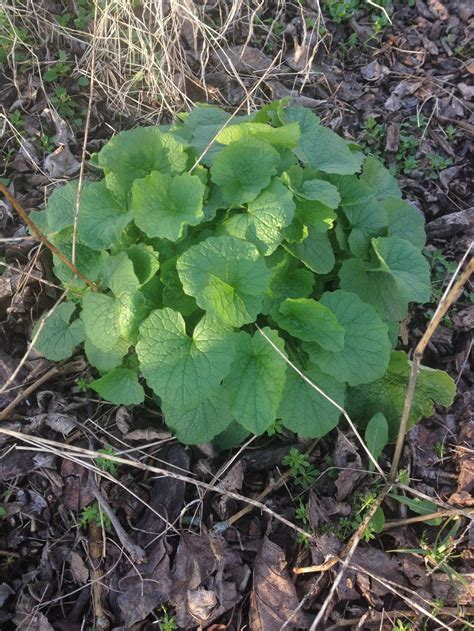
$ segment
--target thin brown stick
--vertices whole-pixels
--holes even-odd
[[[15,210],[20,217],[31,230],[39,241],[40,241],[64,263],[76,276],[82,280],[96,292],[99,288],[95,283],[82,274],[74,264],[53,244],[49,240],[35,224],[31,220],[26,212],[18,201],[0,181],[0,191]]]
[[[452,508],[454,509],[448,510],[449,509],[436,511],[431,513],[398,520],[388,521],[384,523],[383,531],[384,531],[401,526],[424,522],[445,517],[450,518],[448,517],[462,516],[474,519],[474,510],[460,509]]]
[[[104,496],[99,489],[94,477],[94,473],[90,470],[89,477],[89,482],[91,486],[92,493],[102,509],[108,517],[115,530],[118,537],[125,550],[127,550],[135,563],[144,563],[146,560],[146,553],[140,546],[134,543],[124,529],[118,518],[115,514]]]
[[[420,612],[411,610],[394,610],[388,611],[384,610],[380,612],[374,611],[369,611],[368,617],[364,618],[364,622],[376,622],[386,620],[395,620],[400,617],[415,618],[420,616]],[[459,608],[451,607],[444,607],[437,613],[438,617],[453,616],[459,615],[465,617],[474,615],[474,607],[463,607]],[[337,623],[327,628],[327,631],[335,631],[342,627],[357,627],[357,625],[361,620],[361,618],[348,618],[338,620]],[[459,620],[459,624],[463,623]]]
[[[280,488],[293,474],[292,470],[288,469],[275,481],[267,485],[255,498],[257,501],[261,502],[269,495]],[[253,510],[253,506],[247,505],[227,519],[225,523],[229,526],[233,525],[236,522]],[[319,442],[319,439],[316,439],[305,452],[306,456],[310,454]]]
[[[375,513],[380,506],[391,489],[393,485],[387,484],[381,491],[374,503],[367,512],[364,518],[344,548],[339,556],[330,556],[323,564],[304,567],[297,567],[292,570],[296,574],[302,574],[327,571],[343,560],[343,564],[348,564],[355,551],[356,548]]]
[[[58,364],[46,372],[42,376],[20,392],[11,403],[6,406],[0,413],[0,423],[9,417],[19,404],[40,386],[51,379],[58,374],[61,364]]]
[[[409,381],[401,419],[399,431],[389,476],[392,481],[396,478],[397,473],[408,425],[408,421],[413,399],[418,374],[425,349],[438,326],[452,304],[456,301],[461,290],[471,275],[474,271],[474,258],[471,259],[457,280],[444,294],[423,336],[415,348]],[[467,253],[468,255],[472,247],[472,243]]]
[[[91,568],[91,590],[94,618],[94,627],[99,631],[105,631],[110,628],[110,623],[105,611],[104,600],[105,602],[105,589],[102,581],[104,576],[102,566],[103,532],[102,528],[98,525],[91,522],[89,526],[89,556]]]
[[[69,457],[68,452],[74,452],[74,457],[81,456],[82,458],[95,459],[99,458],[138,469],[179,480],[207,490],[251,505],[272,517],[302,535],[308,537],[307,531],[292,523],[292,522],[255,499],[249,498],[219,486],[211,484],[165,469],[146,464],[140,461],[128,459],[97,451],[86,449],[72,445],[65,445],[59,442],[34,436],[0,427],[0,434],[10,436],[31,445],[41,447],[46,450],[47,446],[57,447],[59,456],[65,458]]]
[[[78,217],[80,209],[80,202],[87,152],[87,146],[89,134],[91,114],[93,100],[95,76],[96,44],[97,19],[98,13],[98,2],[94,1],[94,11],[92,31],[91,71],[89,90],[88,104],[84,128],[84,133],[82,151],[76,198],[76,204],[74,213],[73,228],[72,253],[72,263],[75,264],[76,260],[76,247],[78,224]]]

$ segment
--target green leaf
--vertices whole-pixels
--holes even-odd
[[[84,183],[80,198],[80,208],[78,218],[78,232],[81,242],[94,250],[101,250],[112,247],[116,242],[124,229],[132,219],[132,214],[126,206],[116,200],[106,186],[105,181]]]
[[[401,198],[401,192],[396,179],[383,165],[381,161],[372,156],[368,156],[364,163],[360,180],[372,189],[378,199],[391,198],[389,197]]]
[[[108,257],[108,253],[104,251],[98,252],[77,241],[75,249],[75,264],[78,270],[87,278],[94,282],[98,280],[102,268]],[[81,288],[85,287],[85,283],[73,273],[69,267],[57,256],[53,254],[54,272],[58,279],[66,286],[76,288]],[[73,227],[69,227],[51,237],[53,244],[72,262]]]
[[[348,410],[351,416],[360,426],[365,427],[367,420],[367,410],[383,413],[388,421],[389,429],[389,441],[395,440],[397,435],[407,389],[411,367],[411,363],[404,351],[392,351],[388,368],[386,374],[375,382],[349,389],[348,398]],[[422,418],[432,416],[434,412],[434,403],[447,406],[452,404],[456,390],[455,383],[447,373],[422,366],[418,375],[414,396],[409,417],[409,428]]]
[[[84,350],[89,364],[96,368],[99,372],[104,373],[109,371],[121,365],[124,357],[127,353],[130,345],[128,341],[119,338],[114,347],[107,351],[103,351],[97,347],[86,337],[84,345]]]
[[[158,127],[143,127],[122,132],[113,137],[99,152],[97,158],[98,165],[105,171],[107,188],[119,198],[126,198],[132,186],[134,180],[146,177],[153,171],[169,174],[180,173],[185,170],[187,162],[187,156],[184,150],[183,143],[170,134],[163,134]]]
[[[233,334],[220,326],[216,321],[205,315],[196,326],[192,337],[188,337],[185,328],[185,323],[181,314],[170,309],[154,310],[140,327],[139,340],[136,349],[142,372],[149,386],[165,401],[177,410],[188,411],[192,405],[214,393],[228,372],[235,355],[235,344]]]
[[[153,247],[142,243],[138,243],[127,248],[126,252],[133,265],[134,272],[139,281],[140,285],[144,285],[154,277],[159,268],[159,254]]]
[[[146,304],[145,296],[139,291],[126,291],[117,296],[115,303],[116,307],[116,319],[120,336],[129,341],[135,344],[137,336],[139,325],[149,315],[150,309]]]
[[[313,343],[306,343],[304,347],[309,354],[311,361],[318,365],[322,371],[333,376],[338,380],[353,385],[371,382],[381,377],[385,372],[389,363],[390,345],[388,337],[388,329],[372,306],[364,303],[354,294],[340,290],[324,293],[320,300],[322,304],[332,310],[340,324],[345,330],[345,342],[344,349],[338,352],[326,350]]]
[[[362,259],[366,259],[370,246],[371,238],[379,236],[383,234],[388,224],[388,220],[384,205],[374,199],[364,202],[351,205],[343,205],[342,208],[350,224],[351,230],[348,241],[351,252],[356,256]]]
[[[292,222],[294,214],[295,206],[291,192],[278,179],[274,179],[268,188],[264,191],[254,200],[249,202],[247,210],[249,219],[249,225],[246,236],[252,242],[256,245],[261,253],[267,256],[274,252],[283,239],[282,230]]]
[[[246,122],[235,125],[229,125],[218,134],[216,141],[221,144],[227,145],[245,138],[253,138],[265,141],[272,145],[284,147],[291,149],[296,148],[300,135],[300,129],[298,123],[293,123],[275,128],[263,123]]]
[[[179,312],[184,316],[189,316],[198,308],[195,299],[191,296],[185,294],[183,287],[176,268],[176,257],[170,259],[163,265],[161,275],[161,280],[163,284],[163,304],[172,309]]]
[[[344,347],[344,330],[331,310],[312,299],[300,298],[296,299],[287,299],[280,304],[279,314],[273,315],[279,326],[287,331],[293,336],[307,342],[316,342],[323,348],[334,351],[341,351]]]
[[[30,213],[30,217],[35,224],[48,236],[58,233],[74,223],[74,216],[76,208],[78,182],[70,182],[62,186],[56,187],[48,200],[47,205],[44,211]]]
[[[324,179],[336,186],[341,197],[341,206],[347,206],[358,205],[376,199],[376,192],[370,186],[355,175],[324,175]]]
[[[281,248],[268,259],[271,273],[269,289],[264,293],[263,300],[262,312],[267,315],[271,314],[274,310],[278,310],[280,303],[287,298],[306,298],[312,293],[314,285],[314,276],[310,271],[299,266],[298,261]]]
[[[425,224],[423,215],[412,204],[400,199],[389,198],[384,201],[384,207],[387,214],[388,222],[388,237],[396,236],[409,241],[412,245],[421,250],[424,246],[426,242]]]
[[[322,437],[332,430],[338,423],[340,416],[340,411],[330,402],[307,383],[292,369],[288,368],[286,382],[278,412],[278,417],[280,417],[287,428],[295,432],[302,437],[313,438]],[[346,386],[327,375],[311,364],[308,369],[304,372],[307,377],[324,392],[342,407],[344,406]]]
[[[216,157],[211,168],[211,178],[213,182],[221,187],[225,201],[230,205],[239,205],[254,200],[260,192],[269,185],[272,177],[275,173],[280,160],[278,152],[269,144],[263,141],[246,137],[223,148]]]
[[[276,177],[267,189],[259,194],[257,198],[248,204],[247,213],[235,215],[221,225],[225,234],[239,238],[246,239],[255,244],[261,254],[267,256],[273,253],[283,239],[283,229],[290,224],[293,219],[295,206],[291,192]]]
[[[120,336],[120,330],[117,318],[116,309],[116,302],[113,297],[105,294],[88,292],[83,297],[81,318],[84,323],[85,331],[87,339],[98,349],[104,352],[111,351],[116,345]]]
[[[269,284],[270,273],[265,264],[264,260],[254,245],[233,237],[220,236],[209,238],[190,248],[179,257],[177,263],[177,270],[185,292],[195,298],[198,306],[229,325],[238,327],[254,321],[261,310],[263,295]]]
[[[118,367],[114,369],[98,379],[91,382],[88,386],[98,393],[104,399],[116,405],[137,405],[143,402],[145,396],[143,388],[139,382],[135,371],[125,368]]]
[[[382,532],[385,524],[385,515],[382,508],[379,506],[376,510],[374,514],[369,523],[369,525],[374,533],[378,533]]]
[[[219,388],[216,392],[186,409],[176,408],[167,401],[162,401],[162,410],[166,423],[173,431],[178,439],[185,444],[193,444],[206,443],[225,430],[233,420],[228,404]]]
[[[382,413],[376,413],[370,420],[365,431],[365,440],[367,447],[373,456],[375,460],[378,460],[388,442],[388,421]],[[369,471],[374,471],[374,464],[370,459],[369,464]]]
[[[406,240],[395,237],[372,239],[375,263],[365,263],[359,260],[349,259],[343,262],[339,274],[341,288],[355,293],[364,301],[374,306],[383,318],[387,320],[401,320],[405,315],[409,302],[425,302],[429,300],[431,293],[430,275],[429,266],[426,260],[418,250]]]
[[[176,241],[182,236],[184,225],[197,225],[204,219],[203,200],[205,187],[198,176],[186,174],[172,176],[154,171],[146,177],[134,182],[132,190],[132,206],[135,222],[149,237],[158,237]]]
[[[391,491],[388,496],[397,501],[401,504],[407,506],[413,512],[420,515],[427,515],[432,513],[438,511],[438,505],[431,501],[419,498],[411,498]],[[438,525],[442,522],[442,518],[438,518],[425,522],[430,525]]]
[[[352,174],[359,171],[364,157],[361,152],[352,152],[344,140],[335,133],[319,124],[319,119],[309,110],[302,107],[291,106],[286,109],[285,114],[288,122],[298,122],[301,130],[301,136],[295,153],[300,160],[313,168],[327,173],[346,174]]]
[[[140,284],[135,272],[134,266],[132,262],[128,257],[126,252],[122,251],[116,255],[108,258],[103,267],[101,275],[102,280],[105,286],[112,290],[115,296],[119,296],[124,293],[129,292],[133,292],[139,289]]]
[[[318,201],[328,207],[334,209],[339,206],[341,199],[340,195],[336,187],[328,182],[323,180],[314,179],[303,182],[301,189],[297,191],[297,195],[305,199]]]
[[[333,268],[335,264],[335,256],[328,236],[326,232],[318,232],[314,227],[308,227],[308,237],[300,243],[289,243],[284,246],[291,254],[300,260],[311,270],[317,274],[328,274]]]
[[[70,323],[70,319],[76,307],[72,302],[64,302],[57,306],[47,318],[34,345],[36,350],[50,360],[60,361],[71,356],[74,350],[80,343],[84,341],[84,328],[82,322],[77,319]],[[41,323],[39,321],[33,330],[32,336],[35,336]]]
[[[251,433],[235,421],[232,421],[223,432],[219,433],[213,440],[213,445],[222,450],[229,450],[240,445]]]
[[[225,395],[228,401],[232,414],[237,421],[252,433],[260,435],[274,422],[282,396],[286,378],[286,364],[263,336],[257,331],[253,336],[241,331],[237,336],[236,357],[224,382]],[[285,345],[276,332],[267,327],[262,330],[283,353]]]

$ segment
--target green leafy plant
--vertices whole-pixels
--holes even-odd
[[[455,537],[460,527],[461,522],[458,516],[446,519],[436,535],[433,542],[429,542],[424,534],[420,539],[420,548],[397,549],[392,551],[398,553],[414,553],[422,556],[427,566],[431,571],[436,570],[442,570],[449,578],[455,592],[457,582],[467,585],[465,577],[452,567],[451,562],[460,556],[456,551],[457,543]]]
[[[109,517],[105,513],[101,511],[97,501],[85,507],[81,512],[79,523],[80,527],[86,527],[92,524],[96,526],[101,526],[102,524],[106,531],[111,529],[111,522]]]
[[[80,198],[75,249],[75,266],[100,289],[92,290],[55,256],[54,272],[70,296],[45,321],[36,341],[36,349],[52,360],[64,360],[82,343],[88,361],[101,375],[88,385],[110,403],[130,405],[143,403],[147,391],[161,407],[166,423],[182,442],[207,442],[231,426],[258,435],[281,425],[305,437],[323,437],[339,423],[340,411],[287,366],[287,357],[339,405],[345,406],[365,429],[368,412],[386,416],[389,441],[396,435],[410,370],[407,354],[396,350],[399,322],[405,317],[410,303],[425,303],[431,296],[429,265],[421,252],[426,240],[420,212],[402,198],[396,181],[380,162],[326,128],[310,110],[280,100],[251,115],[229,119],[225,111],[211,106],[198,106],[173,126],[140,128],[116,134],[90,162],[104,175],[101,180],[84,182]],[[55,245],[71,259],[78,183],[72,182],[53,191],[45,210],[29,215]],[[420,371],[410,422],[432,413],[434,401],[449,406],[455,393],[454,383],[445,373],[425,368]]]
[[[159,620],[159,625],[160,631],[174,631],[178,629],[178,625],[175,616],[168,611],[165,606],[161,605],[161,612],[162,610],[161,616]]]
[[[282,464],[289,467],[296,484],[300,485],[304,490],[308,490],[314,483],[318,472],[310,462],[308,456],[295,448],[291,448],[289,454],[282,459]]]
[[[96,462],[99,467],[103,470],[109,473],[113,476],[117,475],[118,468],[118,464],[106,458],[99,457]],[[99,449],[98,452],[111,456],[115,456],[115,450],[110,447],[107,448]]]

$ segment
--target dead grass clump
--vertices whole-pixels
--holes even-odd
[[[152,120],[190,108],[194,102],[207,101],[231,107],[247,99],[247,108],[251,109],[270,99],[285,95],[283,84],[271,85],[275,80],[284,77],[287,92],[297,94],[311,76],[314,57],[322,41],[319,34],[322,20],[318,2],[292,3],[281,0],[236,0],[232,2],[203,0],[76,0],[72,3],[30,0],[13,0],[3,7],[5,18],[13,30],[25,29],[33,40],[48,50],[51,44],[71,49],[77,61],[76,75],[94,76],[100,99],[117,113]],[[268,72],[271,83],[262,83],[259,90],[252,92],[252,87]],[[11,55],[9,61],[11,68],[16,64],[15,55]]]

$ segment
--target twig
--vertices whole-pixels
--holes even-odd
[[[35,333],[28,346],[28,347],[20,361],[14,370],[8,378],[0,387],[0,394],[4,393],[14,381],[25,363],[38,338],[42,331],[47,320],[52,314],[65,297],[69,290],[66,288],[51,309],[44,315],[42,317],[39,322]]]
[[[128,551],[132,559],[136,563],[144,563],[146,560],[146,553],[141,547],[133,542],[122,526],[119,520],[106,499],[101,492],[98,487],[95,480],[94,474],[90,471],[89,476],[89,481],[92,493],[102,509],[109,518],[124,549]]]
[[[276,481],[269,484],[259,493],[255,499],[260,502],[264,500],[269,495],[280,488],[293,474],[291,469],[289,469],[281,475]],[[247,514],[253,510],[253,506],[247,505],[234,514],[225,521],[225,525],[231,526]],[[306,451],[305,454],[309,455],[319,442],[317,438]]]
[[[394,619],[401,617],[412,618],[420,615],[420,612],[409,610],[394,610],[388,611],[384,610],[380,612],[376,611],[369,611],[369,616],[364,620],[367,622],[374,622]],[[474,607],[462,607],[460,612],[459,608],[451,607],[442,607],[444,608],[437,613],[438,617],[445,616],[453,616],[460,615],[465,617],[474,615]],[[333,625],[327,628],[327,631],[335,631],[342,627],[357,627],[357,624],[362,620],[360,618],[347,619],[340,619]]]
[[[344,563],[349,562],[369,523],[391,489],[393,485],[387,484],[382,490],[366,514],[364,518],[355,531],[339,556],[333,556],[328,558],[323,564],[304,567],[297,567],[292,570],[296,574],[302,574],[326,571],[333,567],[344,559]]]
[[[178,480],[242,502],[247,503],[268,514],[274,518],[307,538],[309,534],[305,530],[294,524],[289,520],[272,510],[264,504],[254,499],[249,498],[219,486],[212,485],[208,483],[165,469],[146,464],[140,461],[126,459],[109,454],[95,451],[42,438],[30,436],[21,432],[17,432],[9,429],[0,427],[0,435],[2,434],[16,438],[28,444],[32,444],[35,446],[43,446],[44,450],[48,445],[63,450],[62,453],[58,451],[58,455],[63,458],[68,458],[67,450],[74,452],[74,458],[79,454],[84,458],[95,459],[99,458],[109,460],[113,462]]]
[[[94,627],[99,631],[105,631],[110,628],[110,623],[104,608],[105,591],[103,582],[102,559],[103,537],[103,532],[100,526],[92,522],[89,524],[89,555],[91,567],[91,591],[94,616]]]
[[[421,360],[426,347],[442,319],[450,307],[457,299],[460,292],[474,270],[474,258],[471,259],[457,281],[453,282],[457,275],[463,262],[467,257],[472,248],[471,244],[459,265],[438,306],[423,336],[415,348],[409,381],[401,419],[399,431],[389,476],[392,481],[396,478],[397,473],[408,425],[408,421],[414,394],[419,368],[420,370]]]
[[[53,244],[52,244],[39,228],[33,223],[19,202],[0,181],[0,191],[22,219],[35,235],[38,240],[40,241],[64,263],[76,276],[93,289],[97,291],[99,288],[95,283],[82,274],[74,264]]]
[[[78,218],[80,207],[80,197],[82,188],[87,150],[87,146],[90,124],[95,77],[96,39],[98,8],[98,2],[94,1],[94,12],[92,30],[91,72],[89,91],[88,105],[84,127],[84,133],[81,159],[76,198],[76,203],[74,212],[73,227],[72,252],[72,263],[75,264],[76,260],[76,247],[78,224]]]
[[[58,364],[45,373],[28,387],[20,391],[13,401],[4,408],[0,413],[0,422],[1,422],[7,419],[20,403],[39,387],[43,384],[51,379],[58,374],[61,364]]]
[[[431,513],[398,520],[388,521],[384,523],[383,531],[391,529],[396,527],[429,521],[435,519],[446,517],[462,516],[474,519],[474,510],[460,509],[453,508],[451,509],[439,510]]]

